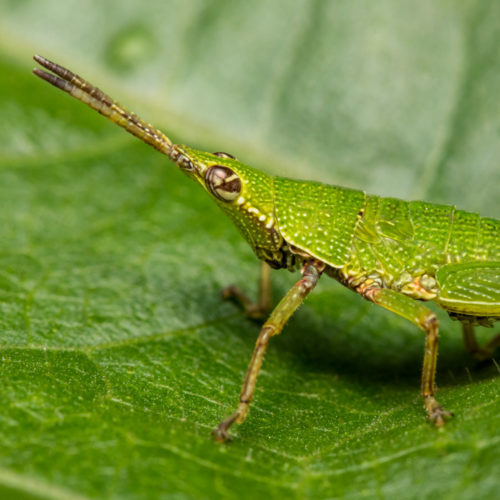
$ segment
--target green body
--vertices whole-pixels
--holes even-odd
[[[96,87],[70,71],[40,56],[34,59],[51,72],[34,69],[35,74],[88,105],[168,157],[193,180],[197,181],[232,220],[259,258],[274,268],[301,269],[302,277],[279,302],[261,329],[240,395],[239,405],[235,413],[221,422],[214,432],[216,440],[229,439],[228,429],[234,422],[242,423],[246,417],[269,338],[280,333],[289,318],[315,286],[323,272],[333,277],[365,298],[405,318],[423,330],[426,334],[421,389],[428,418],[441,427],[452,414],[444,410],[434,397],[434,384],[438,345],[438,322],[434,313],[417,300],[433,300],[463,323],[464,340],[470,351],[483,356],[491,356],[500,341],[499,335],[482,349],[476,343],[472,325],[476,323],[489,326],[500,317],[500,222],[448,206],[368,195],[364,192],[320,183],[269,176],[240,162],[226,153],[208,153],[175,144],[159,130],[125,109]],[[239,298],[248,313],[262,315],[270,306],[268,266],[262,266],[259,302],[254,306],[238,288],[230,287],[228,296]]]
[[[369,282],[421,300],[433,300],[453,315],[467,321],[487,323],[500,318],[500,221],[460,210],[453,206],[433,204],[419,201],[407,201],[370,195],[363,192],[316,182],[295,180],[267,175],[232,158],[222,158],[182,146],[177,146],[182,153],[196,160],[201,172],[215,164],[230,167],[243,181],[241,196],[230,203],[216,200],[219,205],[232,219],[259,258],[266,261],[273,267],[294,270],[305,260],[311,257],[327,264],[327,273],[354,290]],[[193,175],[204,185],[204,176]]]

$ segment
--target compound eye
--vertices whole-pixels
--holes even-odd
[[[234,156],[228,153],[224,152],[214,152],[213,154],[221,158],[230,159],[236,159]]]
[[[206,186],[212,194],[220,200],[229,202],[235,200],[239,195],[241,191],[241,182],[238,176],[228,167],[220,165],[215,165],[208,168],[205,175]]]

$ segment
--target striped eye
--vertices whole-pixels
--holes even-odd
[[[211,166],[206,172],[205,177],[206,185],[210,192],[219,199],[223,201],[232,201],[238,197],[241,191],[241,182],[239,178],[230,168],[220,165]]]

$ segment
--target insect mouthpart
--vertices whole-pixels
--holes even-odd
[[[235,200],[239,195],[241,191],[241,181],[234,171],[225,166],[219,165],[213,165],[206,171],[205,178],[206,186],[211,193],[220,200],[229,202]]]

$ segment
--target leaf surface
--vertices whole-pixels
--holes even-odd
[[[283,2],[154,1],[147,10],[135,2],[22,1],[0,5],[0,290],[1,410],[0,495],[4,498],[363,498],[493,498],[498,487],[500,397],[497,365],[492,361],[479,365],[464,353],[458,326],[440,312],[439,401],[456,415],[440,432],[426,422],[418,389],[424,337],[412,325],[364,301],[326,278],[270,346],[248,420],[234,431],[235,441],[222,447],[211,442],[210,430],[233,410],[259,328],[232,304],[221,302],[218,291],[234,281],[255,297],[258,266],[248,246],[205,194],[162,157],[81,105],[30,75],[34,51],[71,67],[182,142],[213,151],[227,151],[263,170],[293,177],[322,180],[385,195],[447,203],[495,217],[499,217],[500,85],[500,4],[494,1],[374,2]],[[274,298],[277,302],[298,277],[283,271],[274,273]],[[480,334],[483,342],[493,334],[484,329]]]

